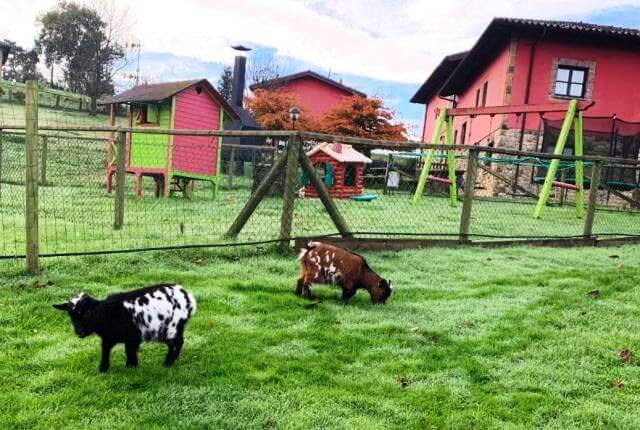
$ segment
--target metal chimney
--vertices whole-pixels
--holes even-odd
[[[246,63],[246,54],[235,55],[232,84],[232,105],[236,107],[243,107],[243,100],[245,85]],[[250,48],[241,45],[232,46],[233,49],[242,53],[250,51]]]

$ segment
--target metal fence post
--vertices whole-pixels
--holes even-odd
[[[26,196],[25,218],[26,236],[26,264],[28,272],[35,274],[39,274],[40,270],[39,265],[39,245],[38,222],[38,95],[37,82],[33,80],[29,80],[26,84],[25,101],[26,105],[25,110],[26,128],[25,145],[26,165],[25,174]]]
[[[586,214],[584,224],[583,234],[586,239],[592,237],[592,232],[597,200],[597,196],[598,192],[603,163],[602,161],[596,161],[593,166],[591,177],[589,196]]]
[[[231,189],[233,185],[233,177],[235,174],[235,146],[231,146],[229,161],[228,166],[228,185],[229,189]]]
[[[125,170],[126,154],[126,132],[120,131],[118,134],[116,144],[117,151],[116,158],[116,188],[114,208],[114,223],[113,227],[116,231],[123,227],[124,219],[124,208],[125,186],[125,180],[126,174]]]
[[[291,237],[295,195],[295,187],[297,180],[297,176],[299,160],[299,154],[301,143],[299,136],[295,135],[289,141],[287,152],[287,161],[285,175],[285,181],[283,187],[283,207],[281,217],[280,240],[279,247],[281,251],[286,251],[289,247],[289,238]]]
[[[460,224],[459,240],[462,242],[468,242],[471,221],[472,207],[477,169],[479,149],[473,147],[469,152],[464,186],[463,203]]]
[[[47,169],[48,147],[48,136],[44,135],[46,136],[42,136],[41,150],[40,163],[40,185],[47,185]]]

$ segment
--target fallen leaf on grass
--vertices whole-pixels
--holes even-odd
[[[415,326],[410,326],[408,330],[413,333],[417,332],[419,329],[419,327]]]
[[[521,259],[519,257],[511,256],[507,256],[507,259],[512,260],[517,260]]]
[[[617,263],[615,267],[619,270],[620,269],[623,267],[622,263]]]
[[[596,289],[588,292],[588,296],[592,298],[599,298],[600,296],[600,291]]]
[[[212,322],[208,322],[207,324],[207,328],[212,329],[216,327],[216,324]]]
[[[303,306],[306,309],[310,309],[316,307],[319,303],[320,305],[321,301],[318,301],[314,302],[308,303]]]
[[[203,259],[199,257],[196,257],[191,260],[190,259],[191,263],[196,264],[201,264],[203,261]]]
[[[623,388],[625,385],[626,384],[622,381],[618,380],[614,380],[610,382],[610,386],[614,388]]]
[[[275,424],[275,422],[273,418],[272,417],[268,417],[267,421],[265,423],[265,427],[266,429],[270,429],[274,428]]]
[[[625,348],[626,349],[621,349],[617,351],[617,355],[620,360],[626,363],[627,363],[631,362],[634,358],[634,356],[633,352]]]
[[[469,323],[467,321],[463,320],[462,319],[459,323],[459,327],[462,328],[469,328]]]
[[[397,380],[403,389],[407,389],[411,384],[411,383],[407,378],[403,377],[402,377]]]
[[[334,320],[331,322],[332,326],[336,327],[340,325],[342,323],[338,320]]]

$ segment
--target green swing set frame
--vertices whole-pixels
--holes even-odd
[[[578,157],[583,156],[583,111],[587,110],[594,103],[579,102],[575,99],[567,103],[557,103],[486,107],[449,109],[443,108],[438,115],[430,143],[434,145],[438,143],[442,134],[443,125],[445,129],[445,145],[450,145],[452,149],[446,149],[447,157],[448,181],[428,175],[437,152],[435,148],[428,148],[425,159],[412,201],[413,206],[418,204],[423,194],[427,180],[449,184],[449,199],[452,207],[457,207],[457,191],[453,134],[453,117],[458,116],[467,116],[488,115],[493,116],[503,114],[537,113],[541,115],[552,112],[566,112],[562,127],[554,149],[553,155],[562,155],[571,129],[574,129],[574,154]],[[562,187],[576,190],[576,216],[581,219],[584,215],[584,162],[580,160],[574,161],[575,177],[575,185],[568,184],[554,180],[560,164],[560,159],[555,158],[550,162],[544,181],[533,215],[537,219],[541,218],[543,210],[547,203],[552,187]],[[597,183],[590,186],[598,186]]]

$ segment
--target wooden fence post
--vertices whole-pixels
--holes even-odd
[[[283,202],[281,218],[280,239],[279,247],[281,251],[286,251],[289,247],[289,239],[291,236],[295,197],[295,187],[298,179],[297,176],[299,161],[299,155],[301,144],[301,139],[296,135],[289,140],[287,151],[287,161],[285,173],[285,179],[283,187]]]
[[[48,147],[48,136],[44,135],[46,136],[42,136],[41,150],[40,159],[40,185],[47,185],[47,169]]]
[[[590,189],[588,202],[584,225],[583,234],[585,238],[590,238],[592,235],[592,231],[595,214],[597,199],[597,197],[602,169],[603,165],[602,161],[596,161],[593,166],[591,177]]]
[[[460,224],[459,240],[462,242],[468,242],[471,221],[472,207],[476,177],[479,151],[476,147],[469,150],[467,167],[465,175],[465,179],[462,210]]]
[[[126,132],[122,131],[118,133],[116,144],[117,159],[116,162],[116,188],[114,208],[114,223],[113,227],[116,231],[123,227],[124,219],[125,178],[126,176],[125,168],[126,160]]]
[[[27,271],[33,274],[39,274],[40,270],[39,265],[39,245],[38,222],[38,95],[37,82],[33,80],[28,80],[26,84],[25,103],[26,134],[25,139],[26,166],[25,173],[26,195],[25,225],[26,231],[26,261]]]

